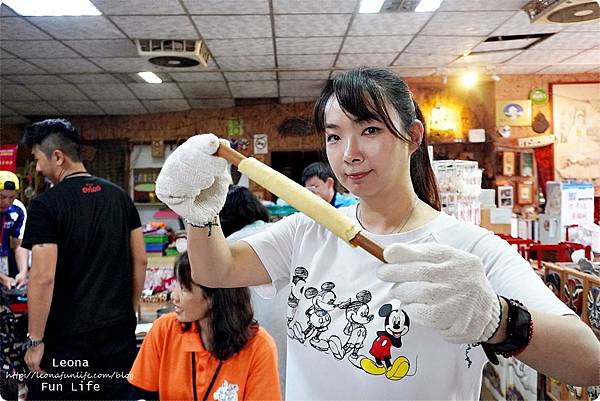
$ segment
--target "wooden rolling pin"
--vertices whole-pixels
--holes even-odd
[[[384,263],[383,247],[362,234],[359,227],[350,219],[338,211],[331,205],[307,189],[252,157],[248,158],[227,146],[220,145],[215,154],[225,159],[237,167],[239,171],[261,186],[282,199],[317,222],[354,247],[359,246]]]

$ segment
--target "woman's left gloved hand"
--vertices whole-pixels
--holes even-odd
[[[476,256],[448,246],[435,243],[413,244],[409,245],[398,243],[385,247],[384,258],[388,263],[378,267],[377,275],[381,280],[394,283],[390,295],[400,301],[403,309],[415,323],[438,330],[447,341],[453,343],[467,344],[487,341],[493,336],[499,324],[500,316],[500,301],[486,278],[481,260]]]

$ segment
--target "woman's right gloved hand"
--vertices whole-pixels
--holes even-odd
[[[155,192],[158,198],[170,208],[193,225],[202,226],[212,222],[223,207],[231,180],[228,170],[226,160],[214,155],[220,145],[229,146],[229,142],[218,138],[213,134],[202,134],[191,137],[174,151],[166,160],[157,178]]]

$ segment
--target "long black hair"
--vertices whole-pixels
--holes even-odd
[[[258,220],[269,222],[269,214],[266,208],[255,195],[246,188],[241,186],[232,185],[229,189],[224,206],[219,214],[220,222],[223,233],[226,237],[241,229],[247,225],[253,223]]]
[[[400,139],[408,143],[416,143],[410,134],[410,128],[415,120],[419,120],[424,123],[423,114],[414,100],[406,83],[396,75],[389,70],[377,68],[359,68],[338,75],[329,81],[322,91],[314,106],[314,121],[317,132],[321,134],[325,133],[325,109],[330,98],[334,95],[343,111],[361,121],[376,120],[384,123],[389,130]],[[430,162],[427,147],[426,135],[424,134],[421,143],[411,156],[410,163],[410,174],[413,187],[418,197],[436,210],[441,210],[441,204],[435,176]],[[401,127],[396,127],[388,110],[388,105],[393,106],[400,118]]]
[[[193,286],[200,286],[210,306],[207,317],[212,331],[212,345],[209,351],[219,360],[226,360],[239,352],[256,333],[258,329],[258,324],[254,318],[253,311],[250,300],[250,293],[248,287],[234,288],[210,288],[196,283],[192,280],[189,260],[187,252],[183,252],[175,262],[174,271],[175,276],[180,285],[188,291],[192,291]],[[191,328],[192,323],[184,323],[183,328],[185,332]]]

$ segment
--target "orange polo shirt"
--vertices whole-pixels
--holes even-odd
[[[174,312],[158,318],[145,338],[132,368],[128,379],[130,383],[144,390],[158,392],[161,400],[193,400],[192,373],[192,353],[195,353],[197,397],[199,401],[204,395],[218,366],[218,360],[205,349],[195,325],[187,332],[182,331],[181,325]],[[278,375],[276,346],[271,336],[261,327],[256,334],[241,351],[223,363],[208,397],[209,400],[281,400]]]

